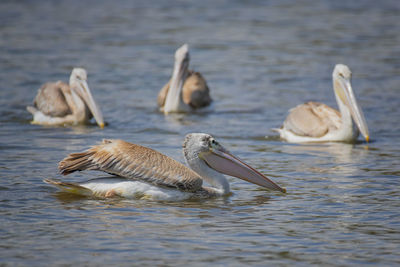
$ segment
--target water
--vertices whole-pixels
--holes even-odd
[[[0,266],[111,265],[125,266],[140,265],[287,265],[395,265],[400,263],[400,170],[399,166],[400,70],[400,6],[398,1],[317,2],[311,1],[176,1],[0,1],[0,226]],[[233,195],[225,198],[174,203],[137,200],[83,198],[61,193],[41,181],[45,178],[61,178],[57,170],[57,163],[70,152],[83,150],[105,138],[117,138],[154,148],[182,162],[181,145],[185,134],[191,132],[209,132],[234,153],[286,188],[287,194],[274,193],[231,177]],[[353,72],[353,88],[369,125],[372,142],[351,144],[294,145],[281,142],[270,129],[279,126],[290,108],[305,101],[314,100],[336,106],[331,83],[331,73],[336,62],[349,65]],[[94,125],[74,128],[53,128],[30,125],[31,116],[25,109],[31,102],[41,84],[47,81],[66,80],[75,65],[88,69],[89,85],[109,124],[103,131]],[[174,50],[187,41],[191,49],[191,67],[202,72],[208,81],[214,100],[214,108],[211,112],[166,117],[157,111],[156,95],[171,74]],[[77,182],[105,175],[89,171],[64,178]]]

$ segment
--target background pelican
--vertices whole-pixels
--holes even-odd
[[[358,105],[353,92],[351,84],[351,70],[345,65],[341,64],[337,64],[334,69],[333,74],[333,86],[337,102],[339,107],[339,111],[321,103],[311,102],[299,105],[289,111],[289,114],[280,129],[275,129],[280,133],[280,137],[286,141],[295,143],[306,142],[315,142],[338,141],[351,142],[355,140],[360,132],[353,126],[353,120],[368,143],[369,135],[368,130],[362,110]]]
[[[242,179],[270,189],[285,192],[287,191],[230,153],[210,135],[201,133],[193,133],[186,136],[183,146],[183,152],[187,163],[191,169],[176,161],[152,149],[119,140],[103,140],[102,144],[94,146],[85,152],[71,154],[59,163],[59,169],[64,176],[75,171],[90,170],[98,170],[120,176],[116,177],[94,179],[80,184],[49,180],[43,181],[58,186],[67,191],[81,194],[108,197],[114,196],[172,200],[179,200],[194,197],[212,197],[225,195],[230,192],[230,187],[226,178],[221,173],[237,177]],[[211,187],[203,186],[203,181],[207,182]]]
[[[58,125],[87,123],[93,116],[98,124],[102,129],[104,126],[103,116],[93,98],[87,82],[87,74],[85,69],[81,68],[73,68],[70,78],[69,85],[60,81],[53,83],[46,83],[39,89],[34,101],[34,107],[28,105],[27,109],[33,116],[32,124],[53,125]]]
[[[209,94],[209,89],[205,80],[199,72],[188,70],[189,62],[189,56],[188,45],[186,43],[175,52],[175,62],[172,76],[170,80],[159,92],[157,102],[160,109],[162,111],[166,114],[173,112],[189,112],[196,109],[208,106],[212,101],[212,100]]]

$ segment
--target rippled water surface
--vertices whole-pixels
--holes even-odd
[[[400,5],[397,1],[128,1],[0,1],[0,265],[4,266],[106,265],[128,266],[137,265],[294,265],[395,265],[400,263],[400,148]],[[286,188],[287,194],[275,193],[231,177],[232,196],[208,200],[179,202],[157,202],[141,200],[83,198],[61,193],[41,180],[47,178],[62,178],[57,170],[58,161],[71,152],[83,150],[104,138],[117,138],[151,147],[183,162],[181,147],[184,136],[190,132],[209,132],[234,153]],[[369,125],[372,142],[320,144],[295,145],[282,142],[270,129],[279,126],[290,108],[305,101],[314,100],[336,106],[330,78],[335,63],[346,63],[353,72],[353,88]],[[31,102],[41,84],[47,81],[68,80],[71,68],[81,65],[88,70],[89,83],[109,125],[103,131],[94,125],[77,127],[43,127],[29,124],[31,116],[25,109]],[[191,67],[202,72],[208,81],[215,102],[210,112],[166,117],[156,109],[157,92],[169,78],[173,64],[173,52],[184,42],[191,47]],[[95,171],[65,177],[76,182],[105,175]]]

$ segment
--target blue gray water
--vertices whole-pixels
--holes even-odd
[[[146,265],[255,265],[295,265],[373,265],[400,265],[400,134],[400,4],[396,1],[76,1],[3,1],[0,5],[0,266],[115,265],[121,266]],[[57,163],[69,153],[85,149],[105,138],[117,138],[151,147],[183,162],[181,146],[185,133],[204,132],[213,134],[223,145],[287,189],[287,194],[275,193],[231,177],[233,195],[225,198],[174,203],[137,200],[84,198],[58,193],[56,189],[42,182],[43,178],[62,178],[57,170]],[[290,108],[305,101],[314,100],[336,106],[331,83],[331,74],[335,63],[346,63],[353,72],[353,88],[369,125],[372,142],[320,144],[297,145],[281,142],[270,129],[279,126]],[[94,125],[68,128],[53,128],[30,125],[31,116],[25,109],[31,102],[41,84],[47,81],[66,80],[75,65],[87,68],[91,89],[109,124],[103,131]],[[158,91],[169,78],[172,69],[174,50],[186,42],[191,47],[191,67],[202,72],[208,81],[215,102],[212,112],[166,117],[157,111],[156,100]],[[95,171],[64,177],[76,182],[105,175]]]

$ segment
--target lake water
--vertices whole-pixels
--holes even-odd
[[[147,265],[206,266],[273,265],[286,266],[333,265],[368,265],[387,266],[400,264],[400,5],[398,1],[104,1],[0,1],[0,266],[113,265],[122,266]],[[183,162],[181,147],[184,135],[191,132],[206,132],[215,136],[224,146],[288,190],[287,194],[272,192],[231,177],[232,196],[199,201],[161,202],[141,200],[84,198],[62,193],[41,181],[46,178],[62,178],[56,169],[58,162],[69,153],[83,150],[105,138],[121,139],[150,147]],[[353,88],[367,120],[372,141],[366,144],[360,137],[356,144],[335,143],[299,145],[282,142],[270,129],[281,125],[289,108],[309,100],[320,101],[336,108],[330,73],[337,62],[347,64],[353,72]],[[75,127],[44,127],[30,124],[31,116],[24,108],[31,103],[39,87],[46,81],[68,80],[71,70],[75,65],[87,68],[90,87],[109,125],[103,130],[94,125]],[[166,117],[156,109],[157,92],[171,76],[174,51],[184,43],[189,43],[191,51],[191,68],[202,72],[209,84],[214,102],[211,112]],[[62,179],[77,182],[106,175],[98,172],[83,172]]]

